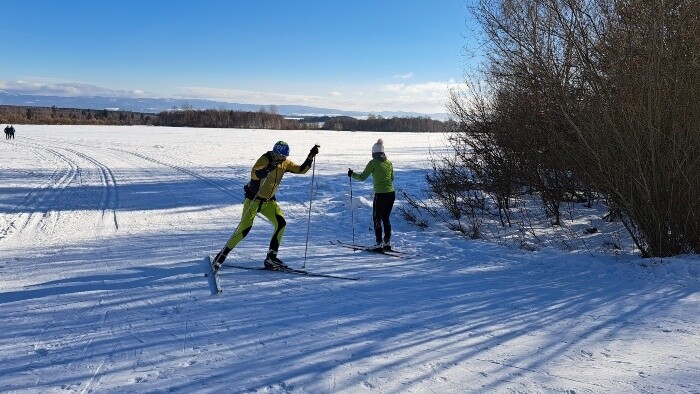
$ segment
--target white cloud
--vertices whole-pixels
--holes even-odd
[[[408,79],[412,78],[414,74],[411,72],[404,74],[397,74],[393,77],[395,78],[400,79]]]
[[[465,85],[456,83],[452,80],[444,82],[428,82],[416,84],[387,84],[380,87],[385,99],[383,105],[393,110],[398,110],[424,112],[446,112],[446,102],[449,96],[449,92],[451,88],[464,89]]]
[[[141,90],[135,90],[131,91],[110,89],[91,84],[72,81],[57,81],[48,79],[36,78],[30,78],[14,81],[0,81],[0,89],[8,93],[24,95],[63,96],[67,97],[90,96],[119,97],[143,97],[147,94]]]
[[[465,90],[467,85],[450,80],[445,81],[417,83],[413,84],[403,83],[376,85],[364,85],[357,87],[344,86],[339,89],[335,89],[324,95],[306,95],[252,92],[240,90],[233,90],[202,88],[190,88],[180,94],[184,97],[197,92],[197,97],[218,100],[225,99],[231,102],[270,104],[296,104],[365,112],[398,111],[429,113],[438,113],[447,112],[446,107],[450,89]]]
[[[428,82],[411,84],[405,83],[374,85],[327,87],[317,94],[306,94],[275,92],[267,92],[194,86],[177,88],[166,97],[172,98],[191,99],[203,99],[235,103],[263,105],[299,105],[365,112],[398,111],[428,113],[446,112],[446,104],[450,88],[464,89],[462,85],[450,80],[441,82]],[[0,90],[16,94],[71,96],[91,96],[144,98],[143,97],[166,98],[161,94],[155,94],[139,90],[118,90],[102,87],[89,83],[32,78],[14,81],[0,81]]]
[[[354,89],[346,86],[339,90],[334,90],[324,95],[309,95],[268,92],[259,92],[243,90],[202,87],[190,87],[180,88],[176,94],[178,98],[203,99],[236,103],[268,105],[272,104],[281,105],[305,105],[309,106],[366,112],[397,111],[429,113],[437,113],[446,112],[445,107],[450,88],[457,85],[452,81],[445,82],[430,82],[418,84],[392,84],[369,86],[364,86],[360,89]]]
[[[203,99],[236,103],[269,105],[267,104],[286,105],[305,105],[316,106],[318,102],[324,101],[324,97],[310,95],[292,94],[269,92],[261,92],[232,89],[227,89],[204,87],[183,87],[175,94],[179,98]]]
[[[443,82],[426,82],[428,83],[414,84],[388,84],[382,86],[382,90],[403,95],[424,95],[443,94],[448,89],[449,83]]]

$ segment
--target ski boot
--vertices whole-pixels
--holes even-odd
[[[386,251],[392,251],[390,240],[389,236],[384,238],[383,246],[383,250]]]
[[[217,272],[223,264],[228,254],[231,250],[230,248],[226,247],[224,247],[214,258],[212,261],[212,267],[215,273],[216,272]]]
[[[277,252],[272,250],[271,249],[268,253],[264,262],[264,268],[268,270],[276,271],[285,270],[289,267],[281,261],[277,256]]]
[[[383,251],[383,244],[380,240],[380,242],[377,242],[377,244],[369,247],[366,249],[369,251],[379,253]]]

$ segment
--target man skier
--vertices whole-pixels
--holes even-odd
[[[372,160],[370,160],[361,174],[354,173],[352,169],[349,169],[347,175],[353,179],[363,181],[367,179],[370,174],[373,178],[373,185],[375,194],[373,202],[373,220],[376,242],[376,246],[372,248],[376,250],[381,249],[391,251],[391,230],[390,215],[395,201],[394,176],[393,164],[388,160],[384,150],[383,140],[379,139],[372,147]]]
[[[286,224],[283,213],[276,200],[275,194],[279,187],[283,176],[287,172],[303,174],[310,169],[315,156],[319,151],[319,146],[315,145],[310,151],[305,161],[300,166],[287,159],[290,152],[289,145],[283,141],[277,141],[272,150],[265,153],[256,161],[252,168],[250,180],[244,187],[245,195],[242,218],[234,232],[224,247],[216,256],[213,262],[214,269],[218,270],[225,260],[229,253],[249,232],[258,212],[268,219],[274,228],[267,255],[264,264],[264,269],[277,270],[288,268],[277,256],[278,250],[283,236]]]

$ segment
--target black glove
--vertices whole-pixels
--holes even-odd
[[[269,174],[271,172],[277,168],[278,163],[274,161],[270,161],[266,166],[266,167],[259,169],[255,171],[256,176],[260,179],[266,178]]]
[[[274,170],[278,165],[279,164],[275,161],[270,161],[266,167],[265,168],[266,172],[268,172],[268,173]]]
[[[347,173],[348,177],[352,177],[353,171],[350,169],[349,168]]]
[[[308,157],[312,158],[319,153],[319,145],[314,145],[314,147],[310,150],[309,155]]]

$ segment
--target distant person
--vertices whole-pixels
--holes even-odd
[[[290,155],[289,145],[283,141],[279,141],[274,146],[272,150],[265,153],[254,164],[251,171],[250,180],[244,187],[245,195],[242,218],[237,227],[224,247],[216,256],[213,262],[213,266],[216,271],[223,263],[229,253],[250,231],[257,213],[261,214],[270,221],[274,228],[266,258],[264,262],[264,268],[270,270],[283,270],[288,267],[277,257],[278,251],[284,232],[286,224],[283,213],[276,200],[275,194],[279,187],[284,174],[288,172],[299,174],[304,174],[310,169],[314,158],[319,151],[319,146],[315,145],[310,151],[305,161],[300,166],[286,158]]]
[[[9,133],[9,137],[12,139],[14,139],[15,131],[14,127],[11,125],[10,124]]]
[[[353,179],[363,181],[367,179],[370,174],[373,178],[373,186],[375,194],[373,201],[373,212],[372,216],[373,220],[376,243],[373,249],[377,250],[381,249],[391,251],[391,230],[390,215],[395,201],[394,172],[392,163],[388,160],[384,150],[383,140],[379,139],[372,147],[372,157],[361,174],[354,173],[352,169],[349,169],[347,175]]]
[[[6,140],[10,139],[10,125],[7,125],[4,130],[6,138]]]

